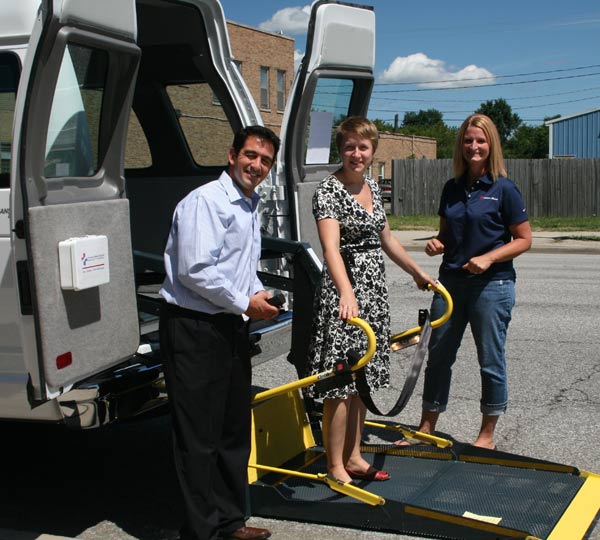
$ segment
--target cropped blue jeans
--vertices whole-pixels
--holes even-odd
[[[494,416],[503,414],[507,408],[508,397],[505,346],[507,331],[515,301],[515,282],[511,280],[483,280],[476,277],[445,277],[440,280],[452,297],[454,306],[453,312],[448,322],[433,330],[429,346],[429,355],[424,379],[423,410],[433,412],[444,412],[447,406],[453,367],[467,324],[469,324],[476,345],[481,378],[481,394],[480,409],[482,414]],[[431,307],[431,320],[438,319],[445,312],[445,303],[441,295],[435,293]]]

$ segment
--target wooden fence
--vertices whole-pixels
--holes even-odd
[[[508,175],[520,188],[530,217],[590,217],[600,215],[600,159],[544,159],[534,160],[516,159],[506,161]],[[448,159],[432,160],[394,160],[392,166],[392,213],[396,215],[422,214],[427,215],[437,215],[439,199],[443,185],[452,175],[452,161]]]

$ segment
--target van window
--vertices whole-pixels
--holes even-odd
[[[44,172],[46,178],[70,176],[87,177],[94,175],[98,171],[100,159],[99,152],[99,139],[102,103],[107,74],[108,54],[104,51],[69,43],[65,50],[52,103],[47,136]]]
[[[12,152],[12,130],[16,95],[20,72],[20,63],[16,54],[12,52],[0,52],[0,188],[8,188],[10,183],[10,167]]]
[[[166,90],[177,116],[189,149],[196,164],[202,166],[222,166],[226,164],[226,157],[233,139],[233,130],[221,104],[213,100],[213,91],[207,83],[189,83],[166,86]]]
[[[351,100],[354,88],[354,82],[348,79],[320,78],[317,82],[311,108],[311,112],[326,113],[320,116],[320,120],[329,115],[330,119],[329,124],[331,125],[329,157],[320,153],[321,159],[317,160],[321,163],[336,164],[340,162],[340,158],[335,141],[335,132],[338,125],[349,115]],[[318,118],[314,115],[309,115],[309,121],[304,148],[309,149],[309,140],[312,129],[323,130],[323,123],[314,126],[310,124],[310,118]],[[305,155],[305,163],[311,162],[315,164],[314,157],[314,153],[311,156]]]
[[[125,169],[140,169],[152,167],[152,160],[147,139],[144,132],[133,109],[130,113],[125,155]]]

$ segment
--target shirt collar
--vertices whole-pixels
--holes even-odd
[[[239,200],[243,200],[251,204],[254,209],[260,198],[258,194],[253,191],[252,195],[249,197],[245,195],[237,184],[226,171],[223,171],[218,179],[219,181],[226,191],[231,202],[234,202]]]
[[[474,186],[478,184],[481,185],[483,184],[484,189],[488,189],[489,187],[493,185],[493,181],[490,175],[486,174],[475,182]],[[467,175],[465,174],[456,181],[461,184],[465,189],[468,183],[467,179]]]

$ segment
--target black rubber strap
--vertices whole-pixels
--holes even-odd
[[[432,330],[428,313],[421,332],[419,343],[416,347],[408,375],[404,383],[402,390],[396,403],[391,410],[386,413],[380,411],[373,401],[370,393],[370,389],[365,377],[364,368],[360,370],[356,373],[356,386],[363,402],[369,411],[375,415],[389,417],[395,416],[404,409],[413,393],[418,378],[425,358]]]

